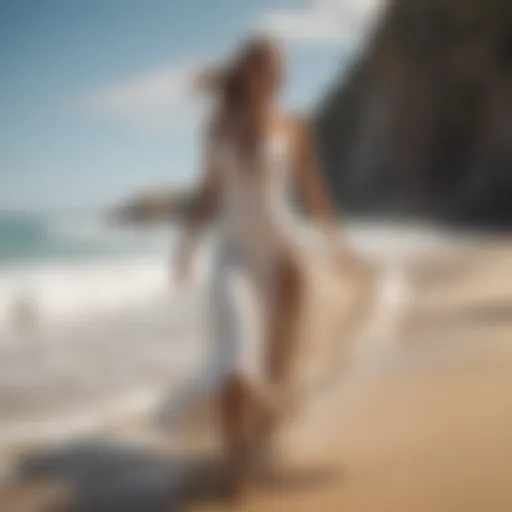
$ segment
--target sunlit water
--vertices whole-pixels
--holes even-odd
[[[0,267],[0,434],[13,433],[13,426],[23,419],[55,417],[145,389],[171,387],[200,364],[206,353],[207,308],[205,302],[205,289],[213,243],[208,241],[199,255],[196,277],[187,287],[178,287],[171,276],[169,259],[176,237],[175,229],[146,232],[118,232],[94,223],[83,224],[82,228],[53,221],[51,230],[46,227],[45,236],[59,241],[53,245],[40,234],[39,242],[19,244],[17,250],[2,247],[3,263]],[[414,227],[352,224],[345,227],[349,239],[366,257],[397,267],[417,253],[434,250],[445,242],[445,238],[435,231]]]

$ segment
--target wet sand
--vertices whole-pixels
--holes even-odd
[[[411,263],[409,267],[414,293],[403,328],[393,347],[376,353],[348,375],[338,386],[309,407],[283,436],[283,467],[274,483],[255,489],[242,510],[254,511],[437,512],[510,512],[512,503],[512,244],[486,242],[454,247]],[[225,510],[213,497],[219,472],[216,462],[206,457],[180,459],[174,451],[164,452],[165,435],[155,436],[153,425],[142,419],[110,427],[85,443],[73,444],[29,458],[24,470],[30,480],[7,486],[0,495],[0,509],[15,512],[43,511],[42,501],[61,501],[61,484],[73,504],[60,510],[122,511]],[[41,476],[51,479],[56,496],[41,496]],[[133,444],[133,439],[148,441],[148,444]],[[200,492],[202,500],[189,500]]]

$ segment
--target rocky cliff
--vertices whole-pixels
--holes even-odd
[[[348,212],[384,216],[415,217],[472,223],[512,226],[512,0],[396,0],[389,3],[386,12],[361,55],[321,104],[316,116],[321,158],[336,200]]]

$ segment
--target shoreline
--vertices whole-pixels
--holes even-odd
[[[348,511],[435,512],[439,510],[469,510],[461,506],[467,493],[476,504],[471,511],[484,512],[494,492],[496,506],[492,512],[509,512],[512,501],[505,478],[512,466],[507,464],[506,447],[512,445],[509,429],[512,411],[507,405],[507,391],[512,384],[512,310],[507,309],[512,297],[507,276],[512,276],[512,244],[495,245],[482,241],[432,251],[413,261],[409,270],[414,293],[403,329],[393,345],[369,352],[369,357],[343,379],[339,386],[305,411],[284,435],[284,465],[292,472],[333,465],[342,471],[317,485],[301,484],[297,487],[278,484],[278,489],[261,489],[248,501],[247,510],[266,512],[288,510]],[[146,446],[148,458],[168,452],[166,469],[159,472],[158,463],[122,462],[124,457],[99,448],[105,461],[119,457],[120,480],[127,471],[137,483],[118,485],[119,499],[125,499],[131,486],[143,493],[149,491],[147,477],[162,492],[172,484],[175,493],[180,485],[201,485],[202,474],[182,470],[179,480],[165,481],[166,474],[189,466],[172,451],[172,433],[161,431],[147,412],[163,397],[143,388],[140,395],[111,407],[110,402],[95,409],[95,419],[108,419],[105,425],[93,425],[92,435],[85,435],[85,439],[108,439],[124,443],[128,452],[135,446]],[[82,462],[73,455],[74,440],[70,439],[60,464],[79,472]],[[68,482],[80,500],[95,481],[92,475],[84,475],[84,489]],[[12,456],[18,460],[42,454],[38,449],[28,446]],[[496,472],[495,482],[484,476],[485,485],[475,485],[478,467],[486,474]],[[14,484],[7,483],[0,493],[11,504]],[[493,471],[489,453],[500,462]],[[31,483],[20,484],[29,495]],[[215,499],[206,497],[205,510],[210,510],[208,503]],[[183,445],[185,454],[192,447]]]

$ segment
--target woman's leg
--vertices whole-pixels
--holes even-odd
[[[250,483],[255,455],[263,454],[269,447],[271,438],[281,419],[292,404],[283,403],[284,407],[276,409],[275,402],[270,403],[266,394],[241,374],[237,374],[235,370],[224,384],[221,400],[221,421],[223,441],[227,457],[230,494],[234,497],[240,497],[244,490]],[[280,395],[284,396],[288,390],[296,349],[297,331],[302,295],[302,282],[299,267],[290,259],[282,259],[273,267],[269,282],[271,286],[265,289],[259,289],[264,293],[260,297],[264,305],[269,308],[266,319],[264,364],[267,382],[272,393],[271,398],[280,401]],[[224,336],[239,338],[241,334],[232,332],[234,325],[229,330],[222,329]],[[232,315],[222,311],[224,320]],[[215,307],[222,305],[222,299]],[[235,305],[228,301],[223,304]]]
[[[303,282],[299,266],[293,259],[284,257],[277,262],[273,271],[274,278],[272,288],[271,309],[269,319],[268,357],[267,361],[268,375],[272,385],[284,390],[289,385],[297,353],[298,333],[298,326],[302,301]]]
[[[278,405],[272,404],[263,404],[258,408],[255,428],[258,451],[264,458],[265,466],[272,462],[272,437],[284,419],[294,406],[294,396],[292,392],[292,382],[294,365],[297,354],[298,332],[300,316],[300,310],[303,298],[303,281],[299,266],[292,259],[284,258],[279,260],[273,269],[272,296],[269,301],[270,306],[268,328],[266,368],[268,380],[275,391],[275,397]]]
[[[252,460],[255,443],[259,404],[256,396],[249,382],[239,375],[233,375],[227,379],[223,389],[221,399],[221,425],[223,442],[227,460],[227,485],[228,497],[233,500],[241,499],[250,483],[252,466]]]

